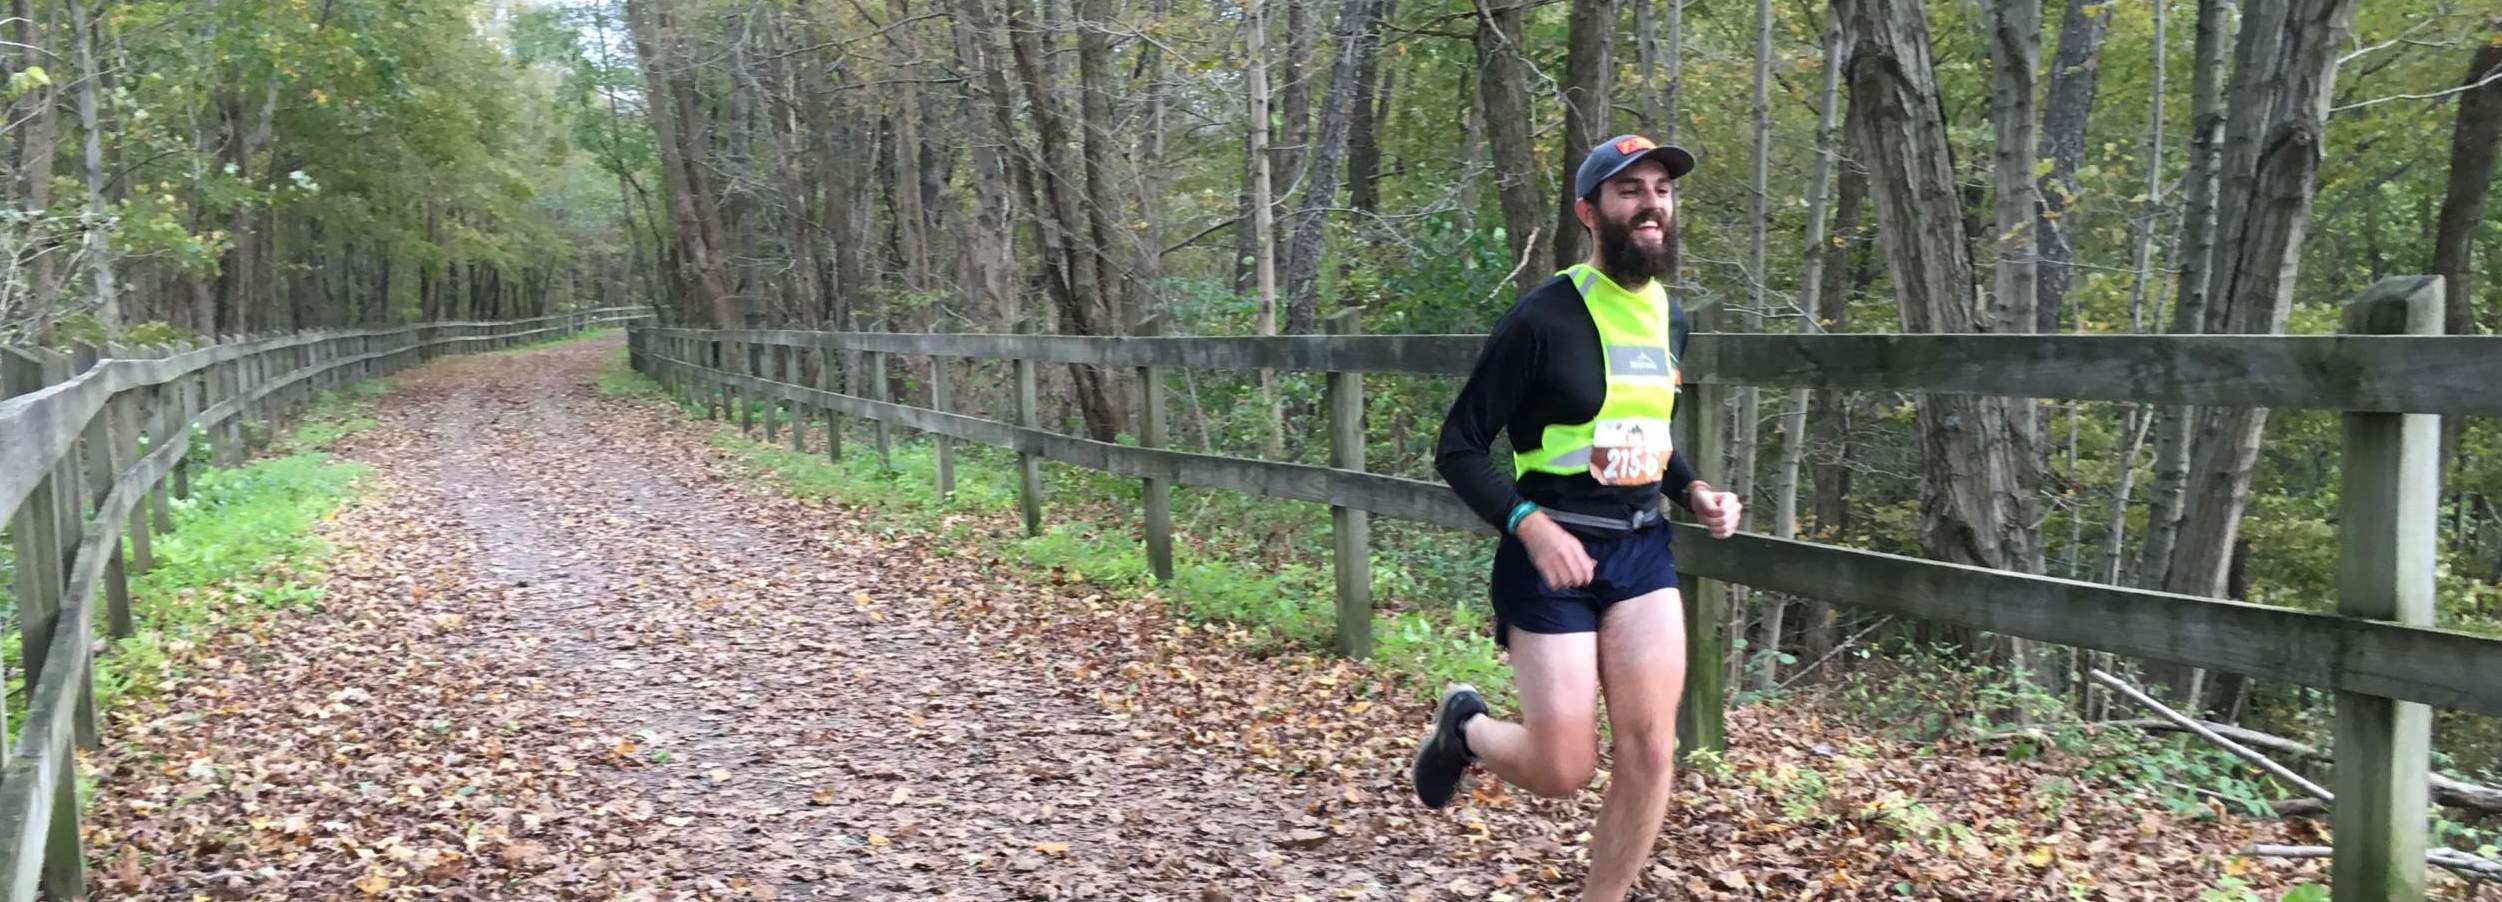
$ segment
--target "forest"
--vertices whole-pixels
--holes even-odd
[[[678,324],[902,331],[1306,335],[1351,310],[1368,333],[1481,334],[1522,290],[1589,252],[1566,195],[1581,150],[1624,131],[1691,148],[1702,164],[1679,183],[1677,296],[1713,332],[2330,333],[2363,288],[2390,274],[2440,275],[2451,335],[2502,328],[2502,217],[2488,201],[2502,147],[2502,13],[2474,0],[1850,0],[1708,4],[1651,0],[15,0],[0,30],[6,114],[0,141],[0,344],[134,342],[645,305]],[[1746,530],[2010,570],[2317,610],[2335,608],[2339,419],[2334,411],[2211,410],[1866,392],[1747,390],[1727,411],[1728,486],[1750,500]],[[1763,592],[1735,599],[1733,677],[1742,701],[1802,702],[1932,735],[1992,722],[2084,724],[2138,715],[2080,675],[2116,665],[2206,718],[2325,746],[2326,694],[2180,668],[2035,649]],[[2502,423],[2453,418],[2442,431],[2438,625],[2502,636]],[[1323,463],[1317,377],[1196,373],[1177,405],[1176,443],[1204,451]],[[1465,622],[1482,615],[1485,542],[1387,526],[1397,551],[1381,603]],[[1378,378],[1366,408],[1374,469],[1426,479],[1451,380]],[[1137,403],[1119,375],[1071,365],[1044,374],[1046,421],[1106,441],[1133,432]],[[1283,567],[1326,554],[1312,511],[1280,504],[1203,526],[1207,541]],[[2502,722],[2444,713],[2433,746],[2446,771],[2502,784]],[[956,403],[992,412],[1009,403],[1002,379],[966,368]],[[927,390],[927,364],[894,364],[896,398]]]

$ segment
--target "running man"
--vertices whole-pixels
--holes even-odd
[[[1591,781],[1597,765],[1596,697],[1604,691],[1613,737],[1611,780],[1598,816],[1584,899],[1621,900],[1634,884],[1671,798],[1676,712],[1686,668],[1681,602],[1661,502],[1664,495],[1692,511],[1715,539],[1733,534],[1743,506],[1735,495],[1702,483],[1671,442],[1669,425],[1681,379],[1677,356],[1689,327],[1661,284],[1676,270],[1676,180],[1696,166],[1690,152],[1627,134],[1592,148],[1577,172],[1575,212],[1596,238],[1593,258],[1571,266],[1522,296],[1495,327],[1446,418],[1439,441],[1436,468],[1464,501],[1503,534],[1490,574],[1496,640],[1509,651],[1518,687],[1519,723],[1497,720],[1472,686],[1450,688],[1412,766],[1416,792],[1428,807],[1446,806],[1472,763],[1542,797],[1568,797]],[[1506,430],[1514,451],[1508,471],[1492,459],[1491,441]]]

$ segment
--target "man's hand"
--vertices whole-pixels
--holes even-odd
[[[1521,520],[1515,529],[1543,581],[1550,590],[1574,588],[1588,584],[1594,577],[1595,564],[1581,541],[1541,512],[1532,512]]]
[[[1707,483],[1698,480],[1691,485],[1689,492],[1689,506],[1699,521],[1714,539],[1724,539],[1734,534],[1741,520],[1743,504],[1735,493],[1715,489]]]

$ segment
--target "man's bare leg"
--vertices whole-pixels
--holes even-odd
[[[1626,897],[1649,855],[1674,789],[1675,721],[1685,673],[1685,641],[1680,597],[1676,589],[1665,589],[1612,605],[1606,612],[1597,637],[1599,668],[1612,731],[1612,776],[1593,831],[1595,847],[1583,899],[1610,902]]]
[[[1466,723],[1466,741],[1479,763],[1508,782],[1541,796],[1565,798],[1588,783],[1595,770],[1597,754],[1596,714],[1598,673],[1597,633],[1540,634],[1511,629],[1509,647],[1518,692],[1521,722],[1516,724],[1481,714]]]

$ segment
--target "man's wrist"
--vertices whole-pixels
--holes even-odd
[[[1710,484],[1701,479],[1695,479],[1687,484],[1684,493],[1687,508],[1691,511],[1695,499],[1701,492],[1712,490]]]
[[[1524,500],[1518,503],[1508,514],[1505,529],[1506,534],[1518,535],[1518,526],[1529,516],[1538,512],[1539,508],[1535,503]]]

